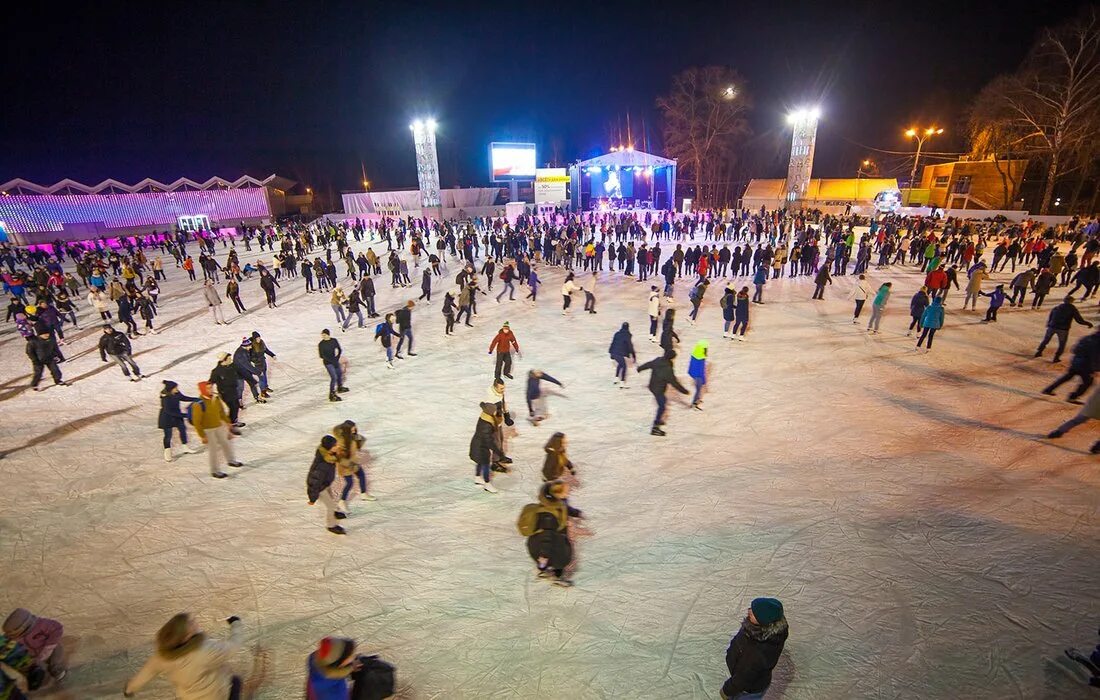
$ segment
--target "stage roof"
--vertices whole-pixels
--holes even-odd
[[[656,168],[675,165],[676,161],[640,151],[620,150],[622,151],[613,151],[603,155],[576,163],[574,167],[605,167],[616,166],[621,168],[636,166]]]
[[[213,189],[237,189],[251,187],[274,187],[285,191],[294,187],[296,182],[273,174],[261,180],[246,175],[232,181],[216,176],[202,182],[197,182],[187,178],[180,178],[170,184],[147,178],[133,185],[128,185],[112,179],[105,180],[95,185],[87,185],[67,178],[52,185],[41,185],[19,178],[0,184],[0,189],[7,193],[39,195],[64,194],[129,194],[153,191],[169,192],[184,191],[199,191]]]

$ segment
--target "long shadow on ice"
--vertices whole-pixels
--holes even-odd
[[[31,439],[19,446],[6,450],[0,451],[0,459],[23,450],[51,443],[85,428],[115,416],[128,413],[135,409],[135,405],[130,407],[108,411],[102,413],[89,415],[58,426],[45,433]]]

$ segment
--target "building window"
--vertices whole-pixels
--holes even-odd
[[[966,176],[960,176],[955,182],[953,188],[953,192],[957,194],[967,194],[970,190],[972,177],[968,175]]]
[[[949,176],[936,176],[934,182],[934,187],[939,188],[945,188],[948,186],[950,178]]]

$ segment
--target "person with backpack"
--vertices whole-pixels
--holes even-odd
[[[615,363],[615,377],[612,384],[624,389],[628,388],[626,382],[627,358],[632,358],[636,364],[637,360],[628,323],[624,322],[620,328],[613,336],[609,349],[609,356]]]
[[[1076,377],[1080,379],[1080,385],[1068,396],[1068,401],[1072,403],[1080,403],[1079,397],[1085,393],[1093,383],[1093,376],[1100,364],[1100,331],[1097,331],[1079,340],[1072,351],[1072,359],[1066,372],[1040,392],[1045,395],[1053,395],[1055,390],[1063,384]]]
[[[772,681],[772,672],[782,652],[789,633],[782,603],[774,598],[757,598],[752,601],[739,630],[732,639],[726,653],[726,663],[730,676],[719,691],[723,700],[763,698]]]
[[[132,381],[137,382],[144,377],[131,356],[132,350],[130,342],[126,335],[116,330],[111,325],[105,325],[98,344],[98,348],[103,362],[107,362],[108,355],[119,366],[125,376]],[[133,370],[133,376],[129,373]]]
[[[387,367],[393,370],[393,359],[394,355],[392,338],[400,336],[393,327],[394,316],[391,312],[385,315],[383,322],[376,326],[374,339],[379,340],[386,353],[387,361]]]
[[[338,510],[336,501],[331,490],[336,476],[336,464],[339,458],[336,452],[337,440],[333,435],[325,435],[316,450],[306,478],[306,487],[308,502],[311,506],[320,501],[324,508],[325,526],[329,532],[339,535],[347,534],[338,521],[347,518],[346,514]]]
[[[569,485],[565,481],[555,480],[544,483],[539,490],[538,503],[525,505],[517,521],[517,530],[525,537],[528,554],[536,564],[538,578],[550,580],[555,586],[572,587],[574,582],[565,576],[565,570],[573,560],[573,548],[568,535],[569,517],[583,518],[583,512],[568,505]]]
[[[541,388],[541,382],[546,381],[564,387],[562,383],[548,374],[536,369],[531,369],[528,374],[526,385],[526,399],[529,412],[528,421],[537,427],[540,422],[546,418],[545,402]]]
[[[943,326],[944,320],[944,312],[943,301],[941,297],[934,297],[930,306],[925,309],[921,318],[921,334],[916,345],[916,349],[921,348],[926,337],[928,341],[928,350],[931,349],[934,337],[937,331]]]
[[[188,396],[181,393],[176,382],[165,379],[160,396],[160,406],[157,427],[163,431],[164,461],[169,462],[173,460],[172,445],[172,430],[177,431],[184,451],[189,454],[193,454],[197,452],[188,442],[186,426],[187,415],[182,411],[181,404],[185,401],[191,403],[198,402],[201,398]]]
[[[507,293],[510,301],[514,300],[515,288],[514,282],[516,278],[515,270],[511,262],[507,262],[500,273],[500,278],[503,282],[502,289],[495,299],[499,303],[502,297]]]
[[[502,375],[510,379],[514,378],[511,373],[512,363],[511,353],[514,348],[515,353],[520,353],[518,342],[510,328],[509,322],[505,321],[500,329],[491,342],[487,353],[491,355],[496,351],[496,359],[494,377],[496,381],[501,381]]]
[[[681,393],[685,395],[689,393],[675,377],[672,362],[676,355],[675,351],[671,349],[666,349],[663,355],[637,367],[636,371],[640,373],[647,370],[651,371],[648,388],[655,398],[657,409],[651,430],[651,435],[658,436],[664,436],[667,434],[660,428],[664,423],[664,414],[667,403],[665,392],[670,384]]]
[[[1053,308],[1048,315],[1046,332],[1034,355],[1035,359],[1041,357],[1047,345],[1053,337],[1057,337],[1058,343],[1053,359],[1053,363],[1059,362],[1068,341],[1069,332],[1074,322],[1093,328],[1093,324],[1083,319],[1074,303],[1073,295],[1067,295],[1062,303]]]
[[[189,411],[191,423],[203,444],[208,444],[208,458],[211,476],[218,479],[224,479],[227,475],[219,468],[219,457],[223,458],[226,464],[231,467],[241,467],[242,463],[236,459],[231,442],[231,430],[233,426],[224,401],[213,393],[213,384],[209,382],[200,382],[197,386],[201,400],[192,403]]]

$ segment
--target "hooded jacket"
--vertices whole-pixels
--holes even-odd
[[[731,641],[726,654],[726,663],[731,676],[722,690],[728,697],[735,697],[741,693],[761,693],[769,687],[772,678],[771,674],[781,654],[789,632],[786,620],[782,619],[768,625],[754,624],[747,619],[742,622],[742,627]]]
[[[632,337],[627,323],[623,323],[620,329],[614,335],[609,348],[609,354],[614,357],[630,357],[636,360],[636,356],[632,341]]]
[[[921,316],[921,325],[923,328],[936,329],[942,328],[944,321],[944,309],[942,305],[942,299],[938,297],[932,300],[932,304],[924,310]]]

